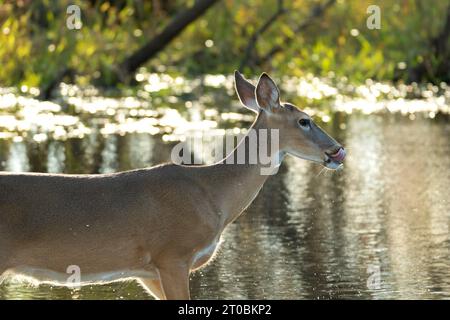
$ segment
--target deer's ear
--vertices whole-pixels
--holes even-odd
[[[258,113],[260,109],[257,103],[255,95],[255,86],[245,79],[239,71],[235,71],[235,88],[239,98],[242,104],[249,109]]]
[[[276,111],[280,106],[280,93],[278,88],[275,83],[266,73],[262,73],[259,79],[256,90],[256,97],[259,107],[264,109],[268,111]]]

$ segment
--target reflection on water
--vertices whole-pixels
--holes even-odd
[[[20,93],[13,88],[0,88],[0,139],[13,139],[17,141],[29,139],[39,142],[50,140],[64,141],[73,138],[81,138],[99,132],[104,135],[123,135],[133,133],[161,134],[164,141],[176,140],[194,130],[209,131],[217,127],[236,127],[236,123],[251,121],[251,116],[242,113],[242,109],[234,94],[233,76],[207,75],[194,79],[188,79],[162,74],[139,74],[135,77],[139,84],[133,91],[124,89],[123,96],[117,97],[117,93],[101,93],[95,88],[82,88],[72,85],[62,84],[54,101],[40,101],[36,99],[40,89],[23,87]],[[349,114],[356,112],[367,114],[386,112],[397,112],[415,119],[415,113],[420,112],[428,118],[433,119],[440,114],[450,114],[450,88],[445,82],[438,85],[393,85],[367,80],[365,84],[357,86],[349,83],[346,78],[336,79],[332,74],[327,78],[318,78],[310,74],[302,78],[286,77],[282,79],[283,97],[299,106],[322,122],[330,122],[334,110]]]
[[[229,227],[224,236],[224,244],[214,262],[192,276],[191,286],[193,299],[213,298],[323,299],[344,298],[450,298],[450,201],[447,196],[450,183],[450,124],[446,118],[430,120],[419,116],[414,120],[398,115],[354,115],[338,118],[346,126],[329,124],[325,128],[349,150],[344,170],[338,172],[324,171],[318,166],[299,159],[287,158],[277,176],[271,177],[245,215]],[[63,141],[51,139],[38,142],[31,138],[0,140],[0,169],[11,171],[39,171],[84,173],[109,172],[147,166],[169,160],[172,143],[163,142],[160,136],[144,133],[102,135],[94,132],[81,138],[70,138]],[[83,287],[79,290],[44,285],[37,287],[7,281],[0,288],[0,297],[6,299],[36,298],[43,299],[146,299],[147,295],[135,282],[120,282],[108,285]]]
[[[449,118],[450,88],[444,82],[438,86],[400,85],[396,87],[368,80],[364,85],[354,86],[345,79],[320,79],[308,74],[305,78],[284,78],[282,87],[285,97],[300,106],[312,106],[305,109],[347,148],[349,154],[343,172],[322,171],[317,165],[288,157],[277,176],[271,177],[246,214],[228,229],[220,253],[214,262],[192,276],[191,286],[193,298],[277,298],[281,299],[386,298],[450,298],[450,201],[447,196],[450,183],[450,129]],[[105,173],[149,166],[169,160],[172,147],[178,140],[208,133],[207,148],[211,147],[216,136],[244,133],[254,115],[243,111],[235,97],[232,77],[208,75],[192,80],[167,75],[139,74],[135,79],[140,83],[134,92],[125,93],[125,97],[102,97],[96,89],[62,85],[57,99],[53,102],[35,100],[36,89],[19,94],[12,89],[0,88],[0,170],[78,173]],[[149,296],[134,282],[120,282],[109,285],[86,287],[77,290],[43,285],[38,288],[10,281],[0,286],[0,298],[81,299],[145,299]]]

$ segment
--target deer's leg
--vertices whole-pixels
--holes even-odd
[[[161,300],[165,299],[165,295],[162,287],[160,279],[140,278],[139,281],[144,288],[154,297],[159,300]]]
[[[5,284],[5,280],[6,280],[8,276],[6,271],[8,270],[8,267],[0,262],[0,299],[5,299],[5,295],[8,293],[7,284]]]
[[[3,275],[6,270],[6,268],[2,268],[1,264],[0,267],[0,287],[4,281],[6,277],[7,276]]]
[[[7,264],[7,257],[9,257],[6,252],[7,252],[6,248],[3,247],[0,242],[0,285],[1,285],[5,278],[4,272],[8,270],[8,268],[9,268]],[[1,229],[0,227],[0,231],[1,233]]]
[[[171,300],[186,300],[190,299],[189,286],[189,268],[187,263],[174,262],[172,263],[165,263],[159,266],[159,270],[162,287],[165,295],[166,299]]]

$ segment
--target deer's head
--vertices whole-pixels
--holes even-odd
[[[344,148],[335,140],[326,133],[317,125],[313,121],[310,116],[293,105],[292,104],[280,101],[280,93],[274,81],[264,72],[260,77],[256,87],[248,81],[237,71],[235,73],[235,87],[238,95],[243,105],[248,108],[257,113],[260,117],[264,117],[264,121],[268,129],[279,129],[279,147],[281,151],[295,156],[304,159],[319,163],[330,169],[336,169],[341,166],[346,154]]]

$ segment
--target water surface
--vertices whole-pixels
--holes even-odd
[[[431,299],[450,298],[450,123],[447,116],[429,110],[421,113],[348,113],[331,111],[322,126],[348,149],[348,154],[343,171],[323,171],[320,166],[288,156],[277,175],[270,178],[245,215],[227,229],[220,252],[211,264],[191,276],[191,296],[196,299],[355,299]],[[60,140],[51,133],[39,140],[40,130],[23,129],[30,134],[15,134],[0,140],[0,170],[81,173],[112,172],[148,166],[169,160],[176,126],[158,125],[158,132],[112,128],[110,133],[100,131],[106,127],[100,116],[82,120],[90,130],[79,136],[68,136]],[[38,287],[9,280],[0,287],[0,299],[145,299],[150,298],[136,282],[130,281],[98,286],[83,287],[78,290],[42,285]],[[208,122],[208,116],[202,108],[197,124],[202,123],[198,130],[230,128],[227,121]],[[245,113],[231,127],[247,128],[253,115]],[[407,108],[416,108],[411,101]]]

